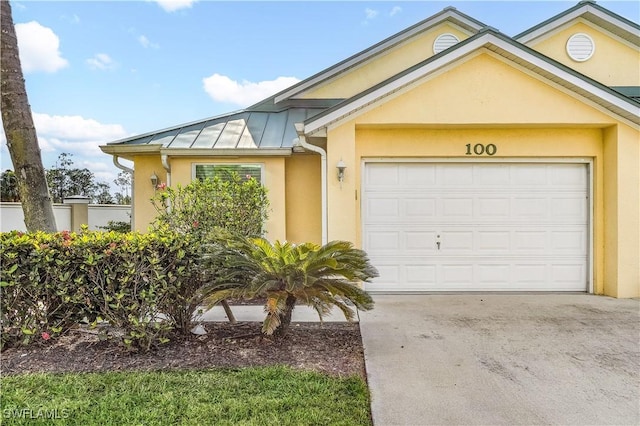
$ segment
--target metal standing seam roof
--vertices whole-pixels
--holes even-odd
[[[178,149],[263,149],[292,148],[293,140],[297,136],[294,123],[303,121],[326,109],[326,107],[311,108],[299,107],[294,107],[278,111],[256,111],[246,110],[193,122],[108,143],[108,146],[159,145],[163,148]]]

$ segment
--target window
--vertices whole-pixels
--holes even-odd
[[[195,179],[203,180],[207,178],[212,179],[215,175],[224,180],[230,173],[236,172],[241,177],[251,176],[259,182],[262,183],[262,165],[258,164],[195,164]]]

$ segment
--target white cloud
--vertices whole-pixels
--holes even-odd
[[[389,16],[393,17],[394,16],[402,11],[402,8],[399,6],[394,6],[391,10],[389,14]]]
[[[159,45],[155,43],[153,43],[144,35],[139,35],[137,39],[140,44],[145,48],[149,48],[158,49]]]
[[[93,119],[88,119],[81,116],[62,116],[37,113],[32,114],[42,151],[50,151],[69,152],[80,156],[93,157],[105,155],[97,147],[102,144],[126,137],[127,133],[121,125],[113,124],[103,124]]]
[[[203,79],[204,89],[209,96],[216,101],[232,103],[241,106],[248,106],[266,98],[300,81],[300,80],[294,77],[279,77],[274,80],[255,82],[251,82],[244,80],[241,82],[236,81],[226,76],[217,73]]]
[[[51,28],[46,27],[35,21],[15,25],[22,68],[25,73],[37,71],[54,72],[68,66],[68,61],[62,57],[59,50],[60,42],[58,37]]]
[[[366,8],[365,11],[365,15],[367,20],[371,20],[376,18],[378,16],[379,12],[376,10],[368,8]]]
[[[191,8],[193,4],[197,2],[197,0],[149,0],[158,4],[161,8],[167,12],[173,12],[178,10],[187,8]]]
[[[86,60],[87,63],[91,69],[105,70],[112,69],[116,68],[116,64],[109,55],[103,53],[99,53],[94,55],[94,57]]]
[[[62,153],[72,153],[72,159],[76,167],[85,167],[92,171],[98,180],[102,180],[111,183],[116,176],[119,170],[112,165],[111,157],[101,151],[98,146],[129,136],[123,127],[117,124],[103,124],[96,120],[78,116],[63,116],[40,113],[32,113],[38,137],[38,142],[42,153],[43,165],[47,168],[53,166],[57,157]],[[2,168],[13,168],[8,157],[4,132],[0,132],[0,141],[2,145]]]

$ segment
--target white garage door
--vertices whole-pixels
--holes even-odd
[[[371,291],[588,291],[588,170],[586,164],[490,163],[372,163],[365,163],[363,194],[363,245],[381,276],[365,287]]]

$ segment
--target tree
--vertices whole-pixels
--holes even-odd
[[[75,167],[72,159],[72,154],[62,152],[59,156],[54,166],[46,171],[47,180],[54,202],[58,203],[62,203],[66,197],[80,195],[95,199],[97,191],[105,188],[99,187],[95,180],[95,176],[89,169],[85,168],[80,169]],[[104,185],[109,186],[105,183]]]
[[[7,145],[16,174],[18,190],[22,204],[26,228],[30,231],[56,232],[56,226],[51,199],[49,193],[36,132],[28,99],[20,61],[16,34],[11,11],[11,7],[8,0],[0,0],[0,79],[1,83],[0,96],[0,106]]]
[[[110,192],[110,188],[108,184],[103,182],[100,182],[95,185],[96,188],[95,193],[93,198],[93,202],[97,204],[114,204],[114,198]]]
[[[14,172],[11,170],[5,170],[0,176],[0,180],[1,194],[0,201],[7,202],[16,202],[20,201],[17,183],[17,179]]]
[[[373,309],[373,301],[368,293],[359,287],[359,282],[366,282],[379,275],[377,271],[371,264],[365,252],[354,248],[350,242],[334,241],[322,246],[311,243],[298,245],[277,242],[273,244],[263,238],[245,238],[232,236],[223,243],[215,246],[211,257],[217,270],[218,278],[206,291],[209,301],[214,304],[226,298],[266,298],[265,311],[267,315],[263,323],[262,332],[267,335],[284,336],[288,331],[293,310],[298,301],[315,308],[321,320],[334,306],[340,309],[349,322],[356,317],[351,305],[363,310]]]
[[[120,171],[118,175],[114,182],[120,189],[121,191],[115,194],[116,202],[119,204],[131,204],[131,198],[130,191],[132,184],[132,178],[131,173],[124,171]]]

